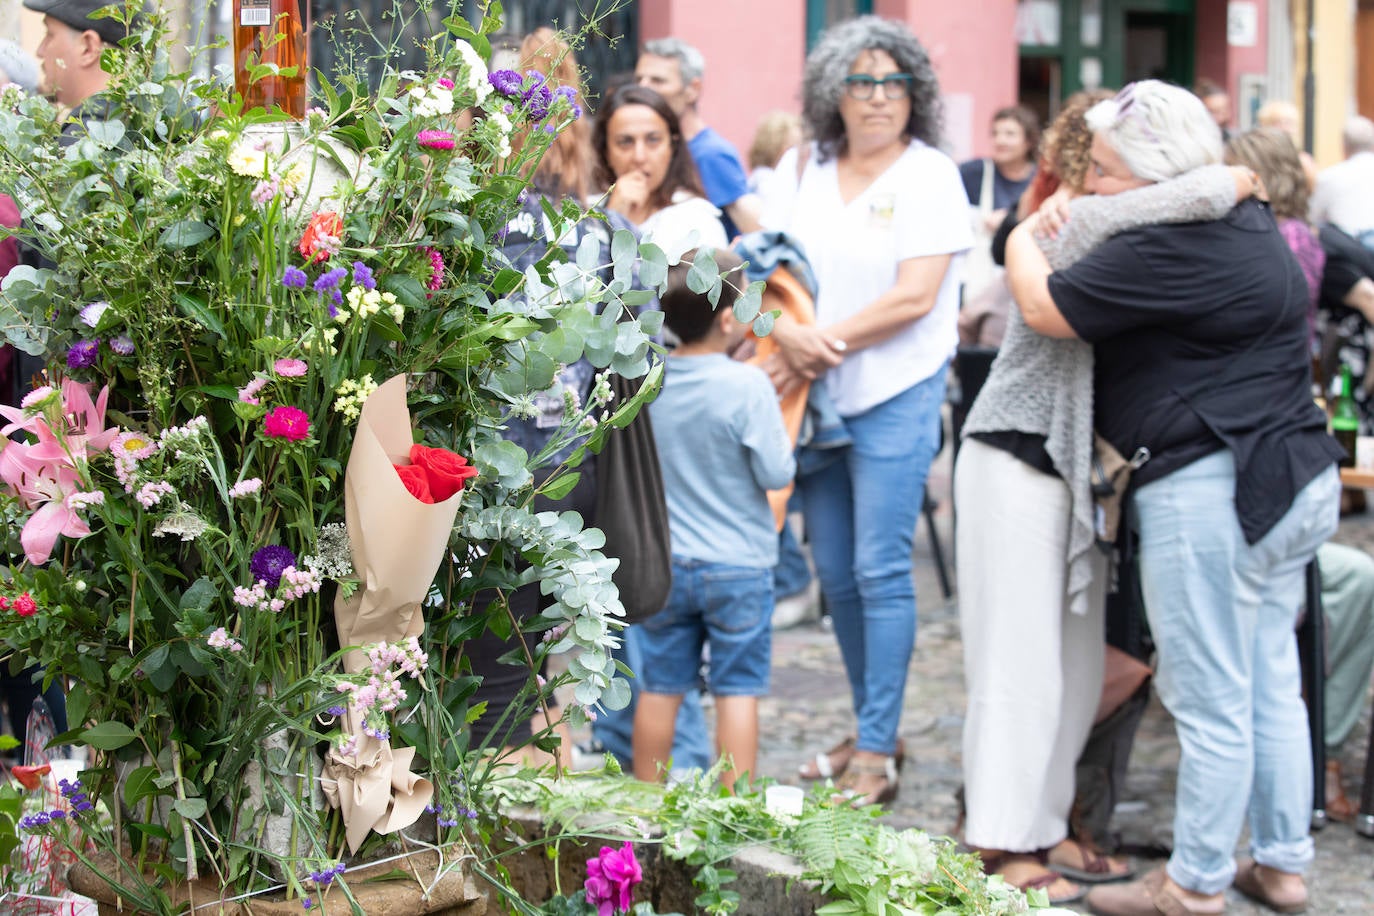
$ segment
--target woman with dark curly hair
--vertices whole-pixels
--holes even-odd
[[[869,16],[849,21],[827,32],[808,59],[803,82],[803,115],[814,142],[803,152],[789,151],[777,168],[782,180],[766,206],[765,225],[790,232],[802,242],[818,279],[817,325],[800,325],[782,318],[772,333],[780,348],[769,369],[781,392],[803,378],[822,378],[854,443],[830,464],[798,479],[818,573],[845,663],[858,725],[857,736],[818,756],[801,774],[812,779],[838,774],[841,787],[862,804],[891,801],[898,791],[898,728],[916,625],[916,604],[911,572],[912,542],[928,468],[939,447],[946,362],[956,343],[959,270],[950,268],[972,243],[965,196],[955,163],[937,149],[940,121],[939,87],[927,53],[905,25]]]

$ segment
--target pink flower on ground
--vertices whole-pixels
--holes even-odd
[[[617,913],[628,913],[633,905],[633,890],[642,880],[642,872],[631,843],[626,841],[619,850],[602,846],[599,856],[587,861],[588,876],[584,884],[587,902],[597,907],[598,916],[612,916]]]
[[[310,420],[305,412],[295,407],[287,406],[278,406],[269,411],[264,418],[264,431],[268,436],[285,439],[289,441],[302,441],[310,435]]]
[[[302,377],[308,372],[308,365],[303,361],[298,359],[285,358],[276,360],[273,367],[274,371],[278,376],[287,377]]]
[[[417,135],[417,143],[423,147],[436,150],[453,150],[455,146],[455,139],[453,134],[449,131],[434,129],[420,131]]]

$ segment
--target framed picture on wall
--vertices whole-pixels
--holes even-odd
[[[1238,125],[1241,132],[1248,131],[1257,125],[1257,112],[1268,99],[1268,77],[1263,74],[1240,74],[1238,84],[1238,97],[1236,107]]]

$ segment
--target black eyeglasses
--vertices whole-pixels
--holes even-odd
[[[890,100],[903,98],[909,94],[913,78],[911,74],[894,73],[880,79],[864,74],[858,74],[847,76],[844,81],[846,93],[852,99],[863,101],[873,98],[875,89],[881,85],[884,97]]]

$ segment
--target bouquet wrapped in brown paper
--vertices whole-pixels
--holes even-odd
[[[477,472],[460,457],[443,450],[413,445],[404,376],[397,376],[378,387],[362,407],[345,477],[345,518],[359,587],[335,600],[335,619],[347,673],[366,671],[378,654],[392,653],[412,666],[425,664],[415,640],[425,629],[421,606],[446,551],[466,479]],[[349,847],[355,851],[370,830],[386,834],[407,827],[418,818],[434,794],[432,784],[410,772],[414,748],[392,748],[387,732],[369,728],[355,702],[344,714],[343,726],[350,739],[332,749],[325,766],[324,785],[328,801],[342,812]]]

